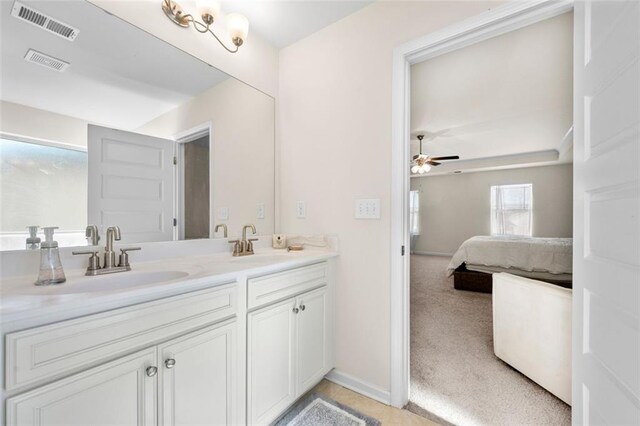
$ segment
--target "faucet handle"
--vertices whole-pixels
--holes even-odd
[[[117,266],[124,267],[130,267],[128,256],[128,252],[130,251],[134,251],[141,250],[141,247],[131,247],[129,248],[121,248],[120,251],[121,252],[119,256],[119,265]]]
[[[234,256],[238,256],[240,253],[240,245],[241,241],[239,240],[229,240],[228,243],[233,244],[234,244],[233,255]]]
[[[251,253],[253,253],[253,242],[260,240],[257,238],[249,238],[247,244],[247,251]]]
[[[123,253],[126,253],[130,251],[137,251],[141,250],[141,247],[130,247],[128,248],[122,248],[119,250]]]
[[[88,251],[73,251],[72,254],[75,255],[90,255],[89,260],[89,264],[87,268],[87,272],[91,271],[95,271],[99,269],[100,269],[100,260],[98,255],[100,251],[96,251],[90,250]]]

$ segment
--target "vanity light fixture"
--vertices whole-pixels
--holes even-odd
[[[248,33],[249,25],[247,18],[240,14],[236,13],[229,13],[225,17],[228,32],[235,49],[229,48],[214,32],[211,28],[214,22],[220,18],[221,14],[220,4],[214,0],[196,0],[196,6],[201,16],[202,22],[198,21],[192,14],[187,14],[179,4],[174,0],[162,0],[162,9],[167,17],[173,22],[182,27],[187,28],[191,24],[200,33],[210,33],[229,53],[236,53],[246,39]]]

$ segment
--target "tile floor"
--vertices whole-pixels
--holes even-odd
[[[338,402],[346,405],[364,414],[377,419],[384,425],[431,426],[437,426],[438,424],[405,410],[389,406],[357,393],[327,380],[323,380],[312,391],[322,394]]]

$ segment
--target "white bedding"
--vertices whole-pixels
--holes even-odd
[[[517,269],[532,272],[545,272],[553,274],[572,274],[572,238],[540,238],[505,236],[475,236],[465,241],[455,253],[448,267],[448,274],[452,275],[454,270],[464,263],[483,266]]]

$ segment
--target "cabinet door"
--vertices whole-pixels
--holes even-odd
[[[115,426],[119,425],[126,426],[136,425],[143,426],[151,426],[156,424],[157,396],[156,390],[157,386],[156,351],[154,347],[80,373],[7,400],[7,424],[22,426],[48,425],[71,426]]]
[[[297,315],[297,337],[296,341],[297,353],[297,394],[300,395],[308,390],[320,381],[327,371],[328,363],[327,324],[327,291],[325,287],[302,295],[297,298],[297,304],[299,311]]]
[[[236,330],[236,321],[210,327],[173,340],[159,346],[160,390],[160,425],[222,425],[233,424],[233,414],[232,400],[235,371],[234,354]]]
[[[294,347],[295,325],[295,299],[289,299],[285,301],[251,313],[248,316],[248,424],[267,424],[274,420],[286,408],[295,400],[294,362],[295,358]]]

